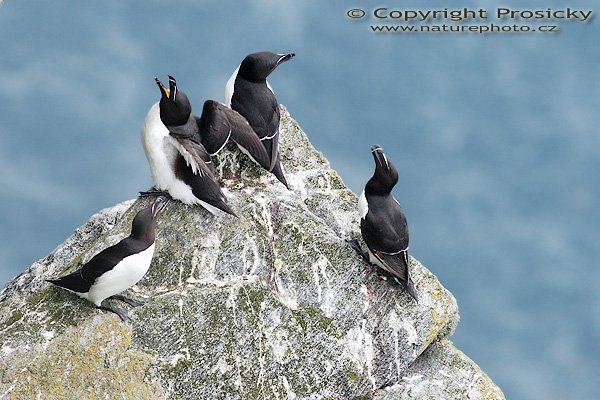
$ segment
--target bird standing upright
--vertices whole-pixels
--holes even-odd
[[[209,153],[202,144],[198,128],[197,118],[191,114],[191,105],[187,96],[183,91],[178,90],[175,79],[169,76],[169,88],[166,88],[158,78],[155,79],[161,93],[161,100],[153,105],[147,115],[141,133],[141,137],[145,152],[150,165],[151,173],[155,186],[152,190],[139,193],[143,196],[158,194],[166,194],[188,205],[199,204],[215,215],[220,210],[235,216],[213,174],[212,162]],[[218,148],[222,147],[227,139],[227,133],[224,138],[220,138],[212,144]]]
[[[266,170],[273,173],[277,178],[281,182],[289,189],[287,181],[284,175],[279,156],[279,134],[280,114],[279,105],[272,89],[266,79],[280,64],[295,57],[295,53],[277,54],[270,52],[258,52],[247,55],[240,65],[234,72],[227,82],[225,90],[225,102],[234,110],[240,113],[248,122],[261,141],[269,156],[269,161],[268,165],[262,163],[254,156],[252,149],[244,148],[242,144],[236,142],[241,149]]]
[[[102,301],[108,298],[120,300],[134,306],[139,306],[144,303],[118,294],[134,285],[141,280],[148,270],[153,257],[155,246],[155,231],[157,216],[168,200],[161,196],[150,206],[139,211],[134,218],[130,235],[118,243],[103,250],[97,254],[78,270],[68,275],[47,281],[70,291],[94,304],[97,308],[114,312],[124,321],[129,319],[126,311],[118,307],[113,308],[101,305]]]
[[[356,239],[349,242],[363,257],[396,277],[418,303],[418,296],[410,274],[408,253],[409,241],[409,234],[407,221],[401,206],[391,193],[398,180],[398,173],[394,165],[388,159],[380,146],[376,145],[371,149],[375,162],[375,172],[368,182],[359,198],[358,205],[361,218],[361,233],[368,249],[368,255],[363,253]]]

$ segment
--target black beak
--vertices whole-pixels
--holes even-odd
[[[155,201],[152,206],[152,210],[151,208],[153,219],[155,219],[156,218],[158,214],[164,207],[168,202],[169,200],[168,198],[163,196],[159,196]]]
[[[375,145],[371,147],[371,151],[377,164],[379,164],[386,171],[390,169],[390,166],[386,156],[385,155],[382,148],[378,145]]]
[[[276,63],[276,65],[278,65],[295,57],[295,53],[290,53],[286,54],[277,54],[280,56]]]
[[[166,88],[166,86],[156,77],[155,76],[155,81],[159,87],[162,96],[168,98],[169,98],[170,92],[171,92],[170,89]]]

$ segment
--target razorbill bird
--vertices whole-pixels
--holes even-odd
[[[161,100],[152,106],[146,117],[141,133],[141,137],[145,152],[149,163],[155,188],[139,194],[145,196],[160,194],[166,194],[188,205],[199,204],[214,214],[218,214],[218,209],[235,216],[213,174],[212,164],[209,153],[201,142],[196,117],[191,114],[191,105],[186,94],[178,89],[174,78],[169,75],[169,89],[158,78],[154,78],[161,92]]]
[[[161,196],[150,206],[139,211],[133,219],[130,235],[118,243],[103,250],[96,255],[78,270],[68,275],[47,281],[73,292],[80,297],[93,303],[97,308],[115,313],[124,321],[129,319],[126,311],[121,308],[102,306],[101,302],[107,298],[121,300],[133,306],[139,306],[144,304],[142,301],[128,298],[119,294],[139,282],[149,269],[155,248],[155,231],[157,215],[167,202],[167,198]]]
[[[418,296],[413,282],[410,275],[408,254],[409,242],[409,232],[406,217],[398,201],[392,196],[391,191],[398,181],[398,173],[394,165],[388,159],[380,146],[376,145],[371,148],[375,163],[375,172],[368,182],[359,198],[358,205],[361,218],[361,231],[362,237],[368,248],[366,255],[356,240],[349,241],[353,248],[367,260],[393,275],[407,290],[410,295],[418,302]]]
[[[247,120],[267,151],[270,161],[268,166],[259,163],[262,167],[272,173],[289,189],[289,185],[286,180],[281,165],[278,147],[279,135],[280,113],[279,105],[272,89],[266,79],[280,64],[295,57],[295,53],[277,54],[270,52],[258,52],[247,55],[239,66],[233,73],[226,84],[225,95],[226,104],[239,113]],[[254,160],[258,161],[250,149],[242,149],[251,156]]]

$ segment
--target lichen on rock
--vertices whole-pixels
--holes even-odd
[[[228,201],[240,217],[210,214],[201,207],[191,207],[172,201],[163,210],[158,223],[156,252],[148,274],[130,291],[149,300],[143,307],[129,309],[132,324],[122,324],[117,317],[95,309],[71,294],[50,286],[43,280],[74,270],[100,250],[127,236],[134,213],[149,204],[150,199],[127,201],[94,216],[59,247],[12,281],[0,294],[0,398],[25,398],[22,393],[50,393],[49,398],[63,398],[56,386],[68,394],[90,389],[82,398],[270,399],[371,398],[383,388],[399,384],[430,349],[454,331],[459,319],[456,301],[429,270],[411,257],[410,266],[420,299],[419,305],[393,280],[384,280],[347,245],[344,239],[360,237],[356,198],[324,158],[311,144],[294,120],[282,109],[281,155],[291,192],[263,170],[254,166],[231,144],[220,153],[215,169],[227,188]],[[25,384],[16,371],[32,368]]]
[[[444,399],[451,400],[478,399],[483,400],[504,399],[503,393],[481,369],[446,338],[431,344],[428,348],[404,373],[399,382],[374,394],[373,400],[394,400],[398,399],[415,400]]]

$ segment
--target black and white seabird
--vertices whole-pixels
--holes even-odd
[[[398,181],[398,173],[394,165],[387,158],[380,146],[376,145],[371,149],[376,164],[374,174],[367,183],[359,198],[358,205],[361,218],[361,231],[362,237],[368,248],[368,255],[364,253],[356,240],[350,241],[351,245],[367,260],[388,272],[398,279],[412,297],[418,302],[418,296],[413,282],[410,275],[408,254],[409,242],[409,232],[406,217],[398,201],[392,196],[391,191]]]
[[[259,162],[250,149],[246,148],[242,150],[248,154],[266,170],[273,173],[277,178],[281,182],[289,189],[289,186],[284,175],[281,164],[278,147],[279,135],[280,113],[279,105],[272,89],[266,79],[280,64],[295,57],[295,53],[277,54],[269,52],[256,52],[248,55],[230,77],[225,87],[225,103],[238,112],[247,120],[254,131],[259,137],[269,156],[269,164],[265,165]]]
[[[214,177],[210,153],[202,144],[196,117],[191,114],[191,105],[186,94],[178,89],[174,78],[169,75],[169,88],[165,87],[159,79],[155,79],[161,91],[161,100],[153,105],[147,115],[141,133],[141,137],[155,186],[151,191],[141,192],[141,196],[159,194],[166,194],[188,205],[199,204],[215,215],[220,210],[235,216],[236,215],[226,202],[226,198]],[[221,139],[214,140],[211,144],[217,151],[227,142],[228,130]]]
[[[95,256],[80,269],[68,275],[48,281],[56,285],[71,291],[94,304],[98,308],[116,313],[124,321],[129,319],[126,311],[118,307],[113,308],[101,305],[102,301],[108,298],[120,300],[134,306],[144,305],[142,301],[128,298],[118,294],[134,285],[141,280],[148,270],[151,263],[155,247],[155,231],[157,216],[168,200],[161,196],[150,206],[138,212],[134,218],[130,235],[116,244],[103,250]]]

